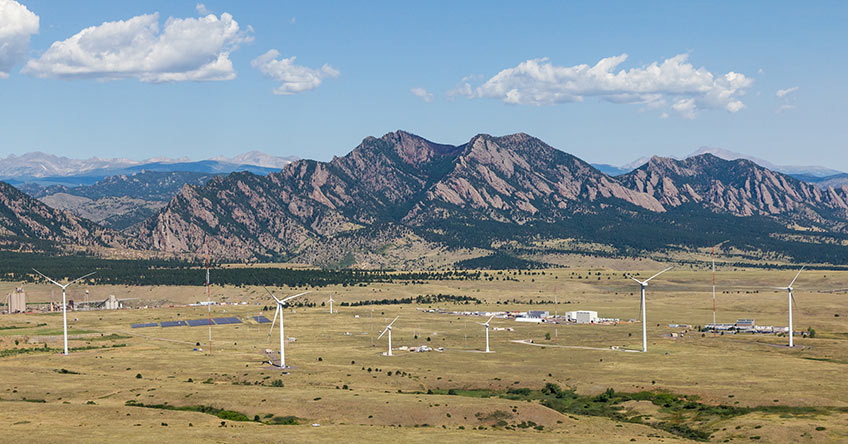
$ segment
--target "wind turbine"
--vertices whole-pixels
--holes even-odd
[[[477,323],[485,327],[486,337],[486,347],[485,351],[486,353],[490,353],[491,352],[489,346],[489,334],[490,322],[495,316],[496,315],[492,315],[485,323]]]
[[[207,301],[208,323],[209,351],[209,355],[211,356],[213,352],[212,341],[212,335],[211,300],[210,283],[209,260],[209,255],[208,246],[209,245],[205,244],[206,254],[206,260],[205,265],[206,271],[206,285]]]
[[[788,291],[788,307],[789,327],[788,325],[789,333],[789,347],[794,347],[793,332],[793,323],[792,306],[795,301],[792,292],[794,283],[804,269],[804,267],[802,267],[791,282],[788,287],[774,287],[775,289]]]
[[[396,316],[396,318],[389,324],[386,327],[377,338],[379,340],[387,331],[388,333],[388,352],[387,356],[392,356],[391,336],[392,326],[394,323],[399,317],[400,316]]]
[[[280,368],[286,368],[285,361],[284,348],[285,340],[284,333],[283,314],[284,308],[289,300],[309,293],[312,291],[308,291],[291,296],[288,297],[281,300],[279,299],[265,287],[263,286],[269,294],[276,302],[277,306],[273,322],[270,330],[269,331],[269,337],[273,329],[279,314],[280,324]]]
[[[72,284],[80,280],[90,276],[97,272],[92,272],[69,282],[63,285],[51,279],[37,270],[33,268],[33,271],[40,275],[52,283],[62,288],[62,297],[63,325],[64,347],[64,355],[68,355],[68,342],[67,327],[66,304],[66,288]]]
[[[643,340],[643,352],[647,352],[647,333],[646,324],[647,326],[646,317],[646,303],[645,299],[646,293],[646,289],[648,282],[663,273],[673,268],[674,267],[668,267],[649,278],[644,281],[640,281],[632,276],[627,276],[631,279],[639,283],[641,287],[641,293],[640,306],[642,326]]]
[[[330,314],[333,314],[333,305],[334,299],[333,301],[332,295],[331,295],[328,302],[329,302],[330,306]]]

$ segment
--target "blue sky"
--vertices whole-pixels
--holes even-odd
[[[37,33],[26,27],[8,39],[25,50],[16,56],[0,53],[0,74],[5,67],[8,77],[0,80],[0,156],[37,150],[74,157],[126,157],[136,159],[158,156],[205,158],[254,150],[324,160],[346,153],[367,136],[404,129],[441,143],[462,144],[477,133],[502,134],[526,132],[588,161],[621,164],[646,155],[685,155],[702,146],[719,147],[761,157],[779,164],[819,164],[848,171],[846,56],[848,2],[653,2],[649,7],[639,2],[259,2],[150,2],[0,0],[23,7],[38,18]],[[197,28],[197,34],[170,42],[166,37],[167,19],[198,19],[209,15],[228,26],[216,47],[209,28]],[[156,27],[142,44],[127,20],[155,13],[159,16],[135,19]],[[74,47],[69,40],[87,27],[99,27],[98,40]],[[597,78],[585,72],[601,60],[625,54],[626,60],[617,60]],[[31,16],[8,16],[4,20],[31,25]],[[90,61],[97,53],[111,53],[109,61]]]

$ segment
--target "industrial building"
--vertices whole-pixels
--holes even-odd
[[[6,302],[9,314],[14,313],[22,313],[26,312],[26,294],[23,288],[17,288],[13,291],[8,294]]]
[[[571,311],[566,313],[566,319],[570,322],[574,322],[580,324],[599,323],[598,313],[595,311]]]
[[[736,323],[724,323],[708,324],[703,327],[703,331],[731,332],[746,333],[778,334],[783,333],[788,333],[788,327],[772,326],[766,326],[756,325],[755,320],[753,319],[738,319]]]

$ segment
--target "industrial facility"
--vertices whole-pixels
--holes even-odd
[[[574,311],[566,312],[566,317],[567,321],[582,324],[598,323],[599,321],[598,315],[596,311],[584,311]]]
[[[6,305],[8,309],[7,308],[7,313],[11,314],[14,313],[22,313],[26,312],[26,294],[23,288],[18,287],[7,295]]]

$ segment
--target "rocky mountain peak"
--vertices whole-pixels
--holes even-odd
[[[424,138],[402,130],[400,130],[386,134],[380,139],[390,145],[395,153],[405,162],[414,166],[420,166],[428,164],[443,157],[457,155],[462,151],[462,147],[445,144],[440,144],[432,142]]]

